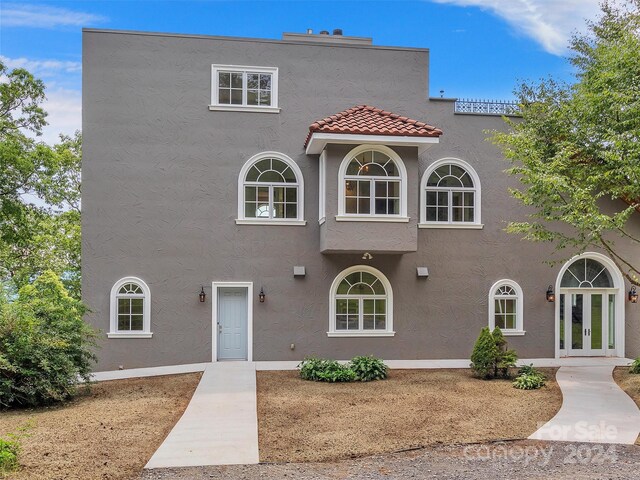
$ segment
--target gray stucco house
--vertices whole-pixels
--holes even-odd
[[[507,166],[499,151],[486,140],[486,130],[505,128],[499,115],[457,113],[455,99],[429,98],[429,51],[425,49],[373,46],[371,39],[322,34],[284,34],[281,41],[86,29],[83,34],[83,296],[92,311],[87,319],[103,333],[97,370],[232,360],[299,360],[310,354],[341,359],[369,353],[389,360],[467,358],[481,327],[499,325],[522,357],[599,356],[634,356],[640,354],[639,307],[627,301],[629,288],[613,261],[598,251],[582,254],[562,265],[548,266],[553,247],[528,243],[504,232],[505,222],[524,218],[527,212],[507,193],[516,181],[503,172]]]

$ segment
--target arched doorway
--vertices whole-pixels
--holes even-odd
[[[607,257],[599,253],[589,252],[573,258],[562,267],[556,282],[557,299],[556,304],[556,357],[565,356],[624,356],[624,280],[617,266]]]

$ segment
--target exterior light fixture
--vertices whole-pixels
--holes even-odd
[[[264,303],[266,296],[266,295],[262,287],[261,288],[261,289],[258,296],[259,296],[259,301],[260,303]]]
[[[551,285],[549,285],[547,290],[546,293],[546,299],[547,301],[552,303],[555,302],[555,294]]]
[[[201,291],[199,294],[199,301],[202,303],[204,303],[206,298],[206,293],[204,292],[204,288],[205,287],[201,286]]]
[[[636,288],[636,286],[632,286],[629,292],[628,297],[629,301],[632,303],[637,303],[638,301],[638,294]]]

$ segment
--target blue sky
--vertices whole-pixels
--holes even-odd
[[[345,35],[373,37],[374,44],[422,47],[429,48],[431,53],[430,94],[437,97],[443,88],[447,97],[495,99],[509,99],[518,80],[533,80],[549,75],[571,81],[571,71],[564,57],[569,37],[575,29],[584,29],[584,18],[594,19],[598,11],[598,0],[491,0],[351,1],[220,1],[216,0],[132,1],[121,0],[103,1],[21,1],[2,0],[0,4],[0,56],[11,69],[22,65],[44,80],[47,86],[49,122],[44,139],[52,143],[60,132],[69,133],[80,127],[81,69],[81,27],[255,37],[279,39],[283,32],[305,32],[308,27],[316,31],[343,28]]]

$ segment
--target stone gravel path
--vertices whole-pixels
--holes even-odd
[[[524,440],[512,442],[461,446],[449,446],[433,447],[412,451],[347,460],[329,463],[305,464],[265,464],[149,470],[143,472],[140,480],[188,480],[211,479],[254,480],[261,479],[330,480],[339,479],[368,479],[372,480],[405,479],[428,479],[433,478],[449,480],[523,479],[584,480],[601,479],[637,479],[640,462],[640,446],[629,445],[588,444]]]

